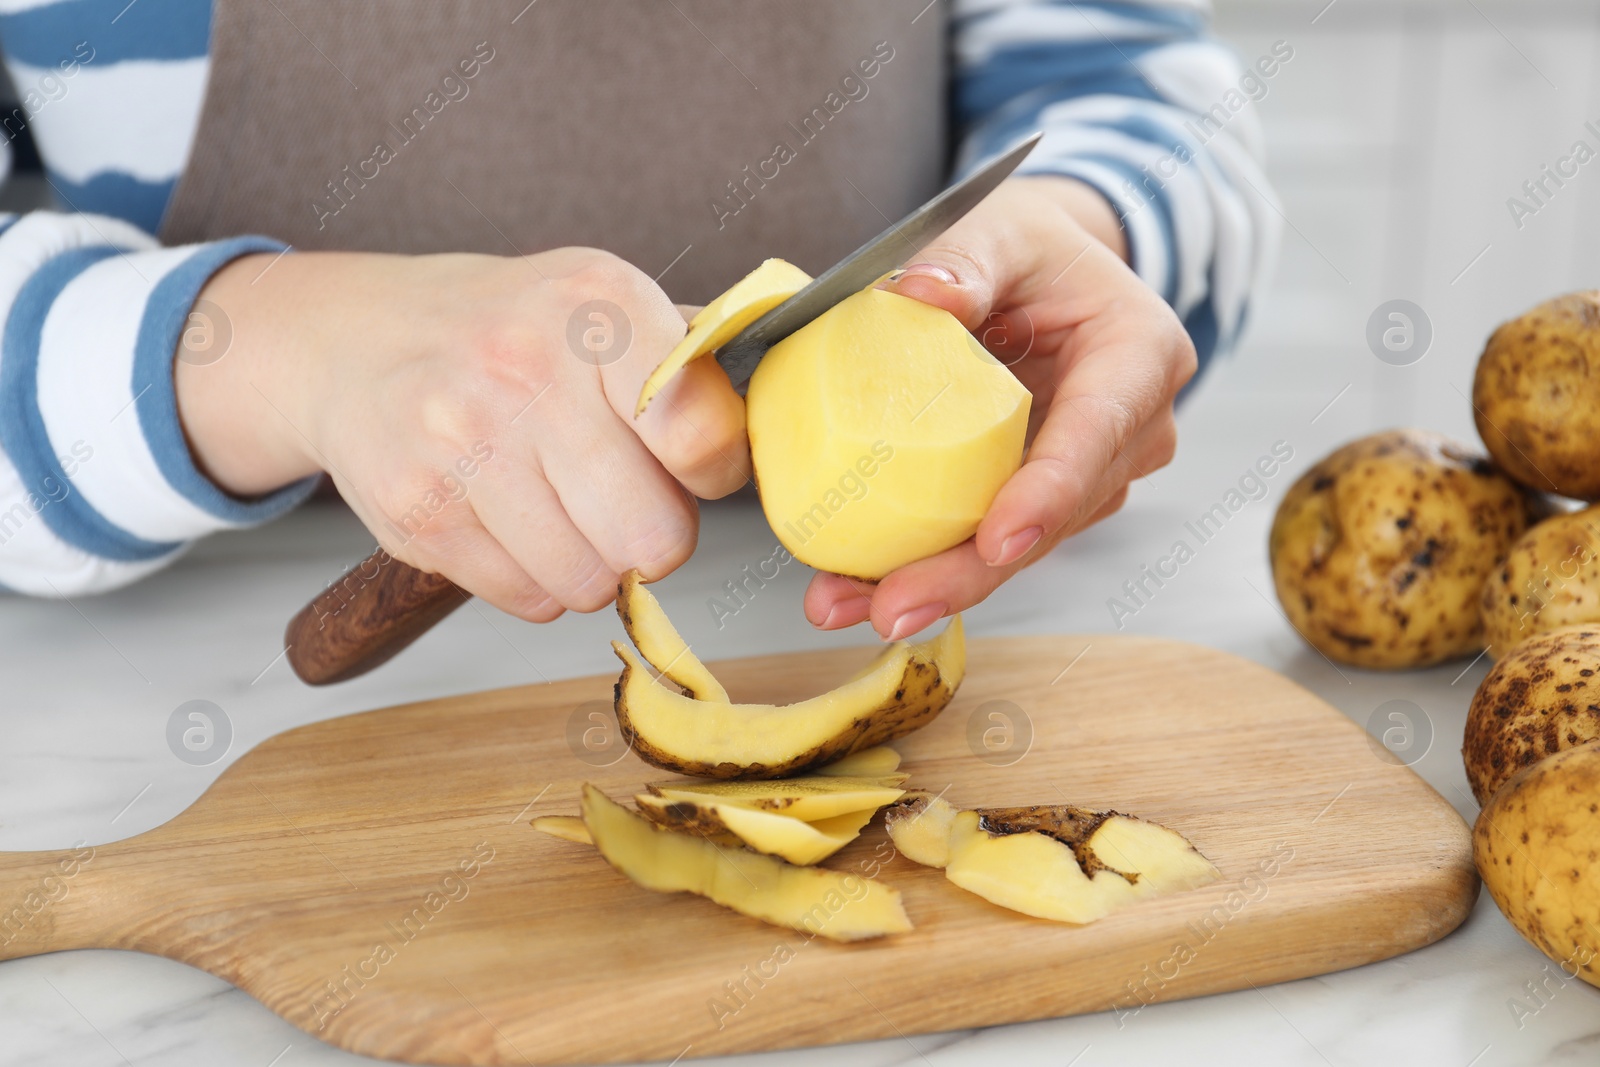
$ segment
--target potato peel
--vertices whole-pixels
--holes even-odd
[[[650,821],[609,799],[596,787],[585,783],[582,801],[583,819],[599,852],[613,868],[640,886],[663,893],[688,892],[767,923],[842,942],[864,940],[912,930],[898,891],[857,874],[793,865],[773,856],[724,846],[687,834],[658,829]]]
[[[773,258],[767,260],[698,312],[690,321],[687,333],[647,378],[641,390],[634,416],[639,417],[658,393],[690,363],[720,348],[762,315],[795,294],[812,280],[808,274],[782,259]]]
[[[1217,869],[1182,836],[1160,825],[1115,812],[1097,812],[1068,805],[958,810],[943,799],[923,793],[907,797],[889,809],[884,821],[896,849],[913,861],[944,869],[950,882],[1002,907],[1035,917],[1077,924],[1090,923],[1138,900],[1204,885],[1218,877]]]
[[[738,842],[758,852],[774,855],[800,866],[813,865],[832,855],[855,839],[877,809],[872,808],[835,816],[825,822],[810,823],[787,814],[716,801],[676,799],[641,793],[634,798],[640,814],[664,828],[707,836],[728,833]]]
[[[856,778],[840,776],[814,776],[768,780],[749,780],[666,782],[651,783],[648,787],[651,793],[670,799],[722,803],[771,812],[810,822],[833,817],[866,808],[876,809],[899,800],[905,793],[900,787],[906,776],[894,775],[886,778]]]
[[[890,775],[897,771],[901,762],[900,754],[886,745],[850,754],[835,762],[816,768],[812,773],[816,775],[831,776],[874,777]]]
[[[637,570],[629,570],[618,583],[617,610],[627,634],[647,663],[692,698],[725,702],[730,700],[726,690],[698,658],[673,625],[658,601],[646,586]]]
[[[580,816],[570,816],[552,815],[534,818],[531,822],[533,828],[549,836],[573,843],[592,845],[593,841]]]
[[[916,645],[892,644],[869,673],[815,698],[784,706],[693,700],[662,685],[631,650],[616,641],[612,646],[625,666],[615,689],[616,717],[624,737],[638,756],[659,767],[684,774],[713,778],[775,778],[796,774],[905,735],[927,724],[950,702],[965,672],[964,636],[959,614],[942,634]]]

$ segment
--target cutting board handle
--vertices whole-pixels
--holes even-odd
[[[380,549],[354,567],[305,606],[288,624],[285,636],[287,657],[294,672],[308,684],[323,685],[355,678],[389,660],[464,603],[470,596],[443,575],[422,572]]]
[[[0,852],[0,961],[69,949],[111,946],[113,931],[107,930],[104,917],[118,913],[97,899],[99,886],[105,882],[103,875],[112,855],[105,846],[81,846],[66,850],[27,852]]]

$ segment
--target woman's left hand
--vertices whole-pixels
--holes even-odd
[[[1023,465],[1002,487],[973,538],[938,555],[906,565],[873,584],[817,573],[804,599],[807,618],[819,628],[836,629],[868,620],[885,639],[903,638],[946,616],[973,606],[1064,539],[1120,509],[1131,481],[1168,464],[1175,451],[1174,397],[1196,370],[1195,348],[1173,310],[1127,266],[1120,221],[1098,191],[1070,179],[1046,176],[1011,178],[929,248],[890,287],[897,292],[954,313],[1033,393],[1029,448]]]

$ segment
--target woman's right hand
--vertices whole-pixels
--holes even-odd
[[[461,254],[418,256],[310,252],[242,257],[219,271],[202,291],[195,314],[225,318],[232,337],[221,357],[178,351],[174,369],[180,414],[197,464],[224,490],[242,498],[259,495],[324,470],[384,549],[403,562],[444,576],[505,611],[533,621],[550,621],[567,609],[589,612],[611,604],[620,572],[637,567],[649,581],[666,575],[690,557],[697,535],[696,497],[717,498],[737,489],[751,474],[742,401],[713,360],[693,362],[636,421],[632,414],[644,378],[685,333],[684,318],[648,276],[609,253],[579,247],[514,258]]]

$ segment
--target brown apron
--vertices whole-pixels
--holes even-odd
[[[529,253],[568,244],[609,249],[654,276],[679,303],[703,303],[770,255],[817,273],[936,191],[945,169],[945,11],[936,0],[388,0],[215,0],[210,78],[192,154],[163,222],[162,240],[174,244],[256,231],[307,249]]]

